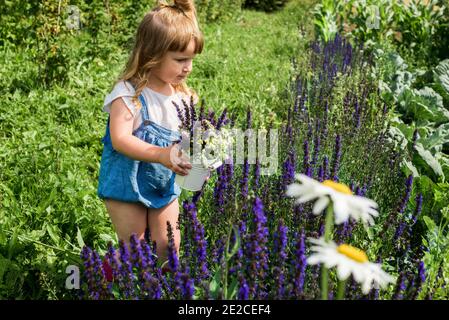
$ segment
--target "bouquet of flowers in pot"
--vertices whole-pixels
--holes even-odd
[[[180,131],[182,136],[181,145],[181,149],[185,156],[190,160],[192,167],[188,175],[184,176],[177,175],[175,181],[181,187],[188,190],[195,191],[200,190],[212,171],[221,166],[229,157],[234,140],[231,130],[224,127],[231,121],[226,117],[226,108],[218,119],[215,118],[215,113],[211,110],[206,117],[204,111],[204,103],[198,113],[192,98],[189,106],[184,100],[183,103],[183,108],[174,103],[178,111],[178,116],[181,121]]]

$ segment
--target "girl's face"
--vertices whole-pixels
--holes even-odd
[[[192,70],[192,62],[195,56],[194,50],[195,48],[195,43],[193,39],[192,39],[187,47],[185,51],[180,52],[174,51],[168,51],[165,55],[162,61],[159,65],[152,69],[151,74],[164,84],[178,84],[186,79]]]

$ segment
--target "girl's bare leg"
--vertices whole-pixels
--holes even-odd
[[[179,210],[179,206],[178,199],[176,199],[161,209],[149,209],[148,219],[151,237],[152,241],[156,241],[156,249],[158,257],[158,262],[163,262],[167,260],[168,250],[167,221],[169,222],[172,228],[174,236],[174,241],[176,252],[179,258],[180,230],[176,227],[178,226]]]
[[[116,231],[118,238],[128,244],[129,244],[131,235],[136,234],[139,240],[144,238],[144,234],[146,226],[146,207],[139,203],[133,203],[125,202],[109,199],[105,199],[105,203],[106,207]]]

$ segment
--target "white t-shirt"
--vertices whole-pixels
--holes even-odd
[[[150,120],[161,126],[174,131],[179,131],[179,126],[181,122],[178,117],[176,108],[172,102],[173,100],[183,111],[184,107],[181,99],[189,103],[188,96],[182,93],[176,93],[170,96],[167,96],[157,92],[147,87],[145,87],[142,92],[146,103]],[[103,111],[110,113],[111,103],[116,99],[121,97],[128,109],[134,117],[133,130],[137,129],[143,121],[141,111],[141,109],[132,101],[135,91],[133,87],[129,81],[119,81],[114,87],[112,91],[105,97]]]

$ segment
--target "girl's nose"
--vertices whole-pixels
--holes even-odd
[[[185,72],[190,72],[192,69],[192,61],[189,61],[184,65],[183,70]]]

